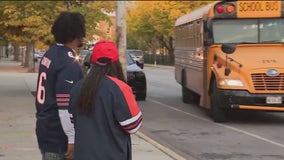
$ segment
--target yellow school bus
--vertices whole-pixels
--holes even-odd
[[[221,122],[226,121],[226,114],[229,109],[242,109],[272,111],[284,111],[284,5],[284,1],[231,1],[215,1],[208,5],[178,18],[175,23],[174,35],[175,57],[175,78],[182,88],[182,98],[184,103],[196,103],[201,106],[210,109],[214,122]]]

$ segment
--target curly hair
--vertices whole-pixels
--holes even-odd
[[[64,44],[72,41],[75,39],[80,39],[84,37],[85,37],[86,32],[85,27],[85,20],[82,14],[81,14],[77,12],[70,12],[64,11],[66,12],[61,12],[61,13],[57,18],[54,23],[51,29],[51,32],[54,36],[56,42]]]

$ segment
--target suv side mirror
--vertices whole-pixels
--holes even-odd
[[[90,68],[91,64],[90,66],[90,62],[85,61],[84,63],[84,67],[85,66],[88,68]]]

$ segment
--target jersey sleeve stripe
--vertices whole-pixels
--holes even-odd
[[[58,102],[57,105],[58,106],[69,106],[69,103],[62,103]]]
[[[126,126],[132,123],[137,121],[142,115],[142,114],[140,111],[137,115],[131,118],[121,122],[119,122],[121,126]]]
[[[133,129],[128,131],[130,134],[136,133],[141,126],[142,125],[142,121],[137,127]]]
[[[140,117],[137,121],[126,126],[123,126],[123,129],[128,131],[133,129],[137,127],[137,125],[138,127],[141,122],[142,124],[142,117]]]
[[[70,98],[56,98],[56,101],[59,102],[69,102],[70,100]]]
[[[56,97],[59,98],[70,98],[70,94],[56,94]]]

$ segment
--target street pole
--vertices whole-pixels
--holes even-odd
[[[120,63],[121,61],[123,71],[126,78],[127,78],[127,71],[126,66],[127,68],[126,57],[126,21],[125,17],[126,11],[126,1],[116,1],[116,38],[116,44],[117,44],[120,55]]]

